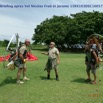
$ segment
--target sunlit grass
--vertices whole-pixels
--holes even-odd
[[[31,80],[26,82],[22,85],[20,85],[16,84],[16,81],[17,69],[13,71],[10,71],[3,68],[2,63],[1,61],[0,66],[0,103],[102,103],[103,101],[103,70],[99,71],[97,71],[97,79],[98,83],[96,85],[92,85],[88,83],[85,83],[84,80],[86,77],[85,67],[84,60],[85,55],[83,54],[61,53],[61,56],[59,68],[59,77],[60,81],[56,81],[55,78],[55,74],[53,70],[52,69],[51,76],[51,80],[46,80],[47,73],[44,70],[45,65],[47,60],[47,56],[41,54],[41,51],[38,51],[36,50],[31,52],[40,59],[37,61],[27,62],[27,77],[30,77]],[[1,47],[0,55],[3,55],[4,51],[3,47],[2,49]],[[22,76],[21,74],[21,78],[22,80]]]

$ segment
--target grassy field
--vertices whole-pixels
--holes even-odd
[[[86,77],[85,67],[84,63],[84,59],[85,55],[83,54],[62,53],[61,54],[61,58],[59,68],[59,79],[61,80],[57,81],[55,79],[55,75],[53,70],[52,69],[51,76],[51,80],[46,80],[46,71],[43,71],[47,60],[47,56],[41,54],[41,51],[35,50],[31,52],[40,59],[37,61],[27,62],[27,77],[30,77],[31,80],[26,82],[22,85],[16,84],[16,81],[17,69],[13,71],[8,70],[3,68],[2,63],[1,61],[0,64],[0,103],[103,103],[103,70],[99,71],[98,69],[97,74],[98,78],[97,79],[98,83],[96,85],[88,84],[90,83],[85,83],[84,80]],[[2,48],[0,48],[0,55],[3,55],[4,51],[4,49]],[[21,78],[22,80],[22,75]]]

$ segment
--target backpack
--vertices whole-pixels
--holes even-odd
[[[19,56],[20,52],[19,51],[22,46],[21,46],[18,48],[18,51],[16,51],[15,49],[11,49],[9,48],[9,51],[10,51],[10,58],[8,59],[9,62],[13,61],[14,56],[16,56],[14,60],[14,64],[16,67],[19,67],[21,63],[22,64],[23,62]],[[27,54],[27,50],[25,50],[23,56],[26,59],[27,56],[26,55]],[[17,56],[16,56],[17,55]]]

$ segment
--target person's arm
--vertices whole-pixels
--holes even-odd
[[[16,52],[16,53],[12,59],[14,61],[18,55],[18,52]]]
[[[98,40],[94,37],[93,38],[93,39],[100,51],[102,52],[102,50],[101,45],[100,45]]]
[[[88,60],[87,56],[85,56],[85,64],[87,64]]]
[[[98,57],[96,53],[93,51],[93,54],[95,58],[96,62],[97,65],[99,61],[98,62]]]
[[[45,52],[43,52],[40,54],[48,55],[48,51],[47,53]]]
[[[60,62],[60,53],[58,49],[56,50],[57,60],[57,64],[61,63]]]
[[[57,56],[57,64],[61,63],[60,62],[60,52]]]
[[[23,62],[24,64],[25,62],[25,58],[24,60],[23,54],[20,53],[19,56]]]

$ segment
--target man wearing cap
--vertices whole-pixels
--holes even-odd
[[[45,70],[47,70],[48,75],[47,73],[47,79],[50,79],[50,73],[51,69],[54,69],[55,70],[56,80],[58,81],[59,80],[58,75],[58,65],[60,61],[60,55],[59,50],[55,47],[55,43],[53,42],[51,42],[49,46],[50,47],[48,52],[47,53],[43,52],[41,53],[47,55],[48,55],[48,60],[46,65]]]
[[[26,58],[27,52],[27,46],[31,45],[30,44],[30,40],[26,39],[24,44],[20,47],[19,52],[18,54],[21,61],[19,66],[18,68],[17,79],[17,83],[19,84],[23,84],[25,82],[22,82],[26,80],[30,80],[30,79],[26,77],[26,65],[25,64],[26,60],[27,56]],[[23,77],[23,81],[22,81],[20,79],[21,72],[23,72]]]

